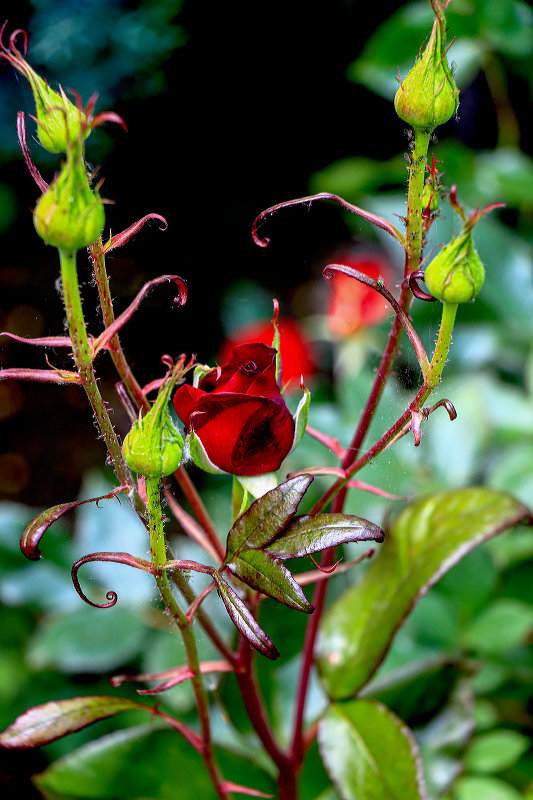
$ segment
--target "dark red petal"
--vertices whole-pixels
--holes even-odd
[[[182,385],[177,390],[173,399],[173,405],[178,416],[187,429],[189,426],[189,418],[191,413],[194,409],[199,399],[204,396],[206,392],[188,385]]]
[[[200,439],[212,463],[228,473],[239,475],[255,475],[277,470],[291,449],[294,437],[294,423],[290,413],[283,402],[263,397],[252,397],[248,395],[216,394],[203,397],[190,417],[190,425]]]
[[[228,383],[241,368],[251,362],[256,365],[258,373],[263,373],[270,365],[275,364],[276,350],[261,343],[256,342],[238,346],[233,349],[228,361],[222,366],[205,376],[200,382],[200,388],[209,391],[236,391],[236,389],[227,387]]]

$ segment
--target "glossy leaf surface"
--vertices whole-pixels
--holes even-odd
[[[47,744],[73,732],[78,731],[98,721],[125,711],[137,710],[143,706],[127,699],[101,696],[88,696],[50,702],[28,709],[10,726],[0,735],[0,745],[6,748],[28,748]]]
[[[383,541],[384,535],[382,530],[376,525],[366,520],[350,515],[331,513],[323,513],[313,517],[304,516],[293,519],[289,525],[277,539],[268,545],[267,551],[281,559],[302,557],[306,555],[348,542],[365,541],[373,540],[379,542]]]
[[[218,575],[218,573],[214,573],[214,577],[217,585],[217,590],[231,619],[243,637],[256,649],[264,655],[271,659],[277,659],[279,654],[273,643],[267,635],[261,628],[245,604],[239,597],[233,588]]]
[[[530,510],[507,494],[487,489],[472,488],[439,493],[425,497],[402,512],[387,535],[383,546],[360,582],[345,593],[331,608],[324,621],[317,648],[317,658],[324,685],[333,698],[344,698],[354,695],[371,677],[383,659],[397,630],[415,603],[444,573],[481,542],[530,517]]]
[[[380,703],[368,700],[355,700],[346,703],[332,704],[319,724],[319,746],[324,763],[343,800],[425,800],[426,796],[417,747],[410,732],[396,716]]]
[[[308,613],[312,612],[313,608],[306,598],[301,588],[290,572],[283,564],[268,553],[258,550],[251,549],[242,551],[228,566],[233,573],[251,587],[267,595],[292,608]]]
[[[296,511],[301,500],[312,480],[311,476],[306,475],[292,478],[267,493],[253,503],[247,511],[240,516],[233,526],[228,536],[225,563],[230,562],[243,548],[260,548],[272,541],[279,532],[289,523]]]

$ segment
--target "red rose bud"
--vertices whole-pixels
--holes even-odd
[[[316,362],[311,344],[304,336],[298,324],[291,320],[285,320],[279,324],[280,344],[279,350],[281,359],[282,376],[280,382],[282,386],[292,390],[299,388],[302,374],[305,380],[316,373]],[[224,343],[219,354],[219,362],[224,363],[230,359],[232,350],[239,345],[251,343],[260,343],[271,346],[274,336],[274,330],[271,322],[259,321],[250,324],[236,331],[229,340]]]
[[[330,330],[335,336],[344,337],[349,335],[360,328],[379,323],[386,317],[390,309],[383,297],[370,287],[342,273],[336,273],[329,282],[331,292],[328,313],[328,321]],[[376,254],[352,253],[335,255],[335,262],[354,268],[375,279],[381,279],[388,280],[391,276],[391,267],[384,259]]]
[[[101,233],[105,222],[105,215],[103,205],[99,195],[90,188],[82,154],[81,144],[75,148],[69,148],[66,161],[63,165],[58,176],[38,201],[34,211],[34,225],[39,236],[48,244],[63,250],[72,252],[89,246],[94,243]]]
[[[258,342],[235,347],[226,363],[205,375],[200,381],[198,387],[180,386],[174,396],[174,409],[187,430],[191,457],[204,469],[248,476],[262,474],[277,470],[293,446],[295,435],[295,423],[282,398],[276,379],[276,350]],[[202,451],[210,462],[201,459]]]
[[[26,44],[26,34],[22,31],[15,31],[10,38],[9,47],[5,46],[1,40],[5,26],[5,22],[0,32],[0,57],[4,58],[21,74],[29,81],[36,105],[37,133],[40,142],[47,151],[57,154],[67,152],[69,146],[78,141],[81,137],[85,138],[89,135],[91,128],[86,123],[86,115],[69,100],[60,86],[58,92],[51,89],[45,80],[38,75],[28,63],[15,45],[15,41],[18,35],[22,33]]]
[[[401,81],[394,100],[395,109],[399,117],[417,130],[431,133],[437,126],[445,123],[456,113],[459,102],[459,94],[446,58],[445,37],[445,22],[440,3],[437,1],[433,8],[438,12],[428,44],[406,77]]]

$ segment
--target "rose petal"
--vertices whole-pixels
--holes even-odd
[[[176,413],[187,429],[189,426],[189,417],[200,398],[207,394],[200,389],[192,387],[188,385],[182,385],[177,390],[173,399],[173,403]]]
[[[256,475],[277,470],[291,449],[294,436],[294,422],[284,402],[263,397],[222,393],[201,398],[194,411],[190,414],[189,423],[201,441],[211,461],[219,468],[229,473],[239,475]]]
[[[268,393],[262,396],[272,396],[277,399],[279,392],[275,379],[275,363],[276,351],[272,348],[258,342],[249,344],[240,345],[234,348],[228,361],[221,367],[211,372],[200,381],[200,388],[214,393],[222,392],[249,393],[249,386],[253,379],[273,367],[272,379],[271,384],[267,389]],[[242,369],[248,364],[255,364],[256,371],[243,372]],[[251,379],[247,384],[245,377]]]

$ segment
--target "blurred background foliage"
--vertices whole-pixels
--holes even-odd
[[[120,311],[147,279],[174,270],[190,284],[186,309],[174,310],[164,288],[154,291],[121,337],[141,382],[161,375],[160,355],[197,352],[201,361],[214,361],[224,342],[270,318],[272,295],[280,299],[283,315],[294,320],[310,356],[307,381],[313,392],[310,423],[347,444],[366,398],[391,320],[369,312],[366,297],[355,297],[350,311],[319,276],[328,260],[373,264],[391,288],[401,279],[402,252],[367,224],[327,203],[279,212],[260,229],[273,240],[267,251],[254,247],[248,230],[263,207],[312,192],[328,191],[394,220],[405,211],[407,135],[392,106],[397,67],[404,76],[428,31],[432,15],[426,2],[365,4],[334,0],[316,11],[304,2],[255,4],[246,8],[185,0],[34,0],[5,9],[10,26],[29,30],[29,60],[49,78],[88,96],[98,90],[101,109],[112,107],[128,121],[129,133],[108,129],[96,132],[88,150],[105,177],[109,228],[115,233],[151,210],[167,216],[168,232],[148,229],[108,261],[112,287]],[[459,416],[452,424],[440,410],[426,423],[420,449],[406,438],[361,473],[361,478],[399,496],[481,482],[511,492],[528,504],[533,501],[533,145],[531,103],[533,84],[533,11],[519,0],[453,0],[448,17],[461,101],[457,117],[441,129],[431,147],[447,186],[457,183],[459,200],[469,208],[503,200],[507,207],[482,219],[474,240],[486,267],[487,281],[477,303],[460,308],[451,356],[437,396],[452,399]],[[116,672],[163,669],[181,662],[175,641],[152,608],[153,587],[118,566],[91,566],[91,592],[117,588],[120,604],[106,613],[83,607],[70,585],[69,564],[87,551],[126,549],[141,557],[147,548],[141,526],[124,505],[84,506],[48,535],[41,564],[24,563],[17,544],[23,525],[43,506],[103,493],[111,477],[101,469],[103,453],[79,389],[0,383],[1,438],[0,475],[1,722],[4,726],[31,704],[81,693],[109,693],[107,678]],[[533,532],[519,529],[497,538],[463,560],[418,604],[366,694],[381,698],[415,730],[422,748],[430,797],[452,800],[531,800],[533,780],[532,717]],[[2,755],[0,781],[10,798],[52,759],[62,757],[43,777],[35,797],[158,798],[209,796],[198,763],[174,735],[142,726],[134,718],[125,734],[111,721],[35,752]],[[5,64],[0,65],[0,135],[1,329],[32,337],[63,331],[55,255],[33,236],[29,209],[38,196],[17,149],[14,122],[19,107],[31,114],[31,96]],[[260,679],[277,732],[287,735],[305,618],[267,600],[262,622],[283,655],[277,669],[260,662]],[[231,678],[210,685],[221,758],[245,782],[269,791],[273,779],[247,724]],[[416,364],[406,343],[370,434],[376,436],[403,411],[419,382]],[[382,523],[400,504],[352,491],[346,510]],[[302,779],[302,800],[336,798],[317,758],[310,757]],[[229,484],[222,478],[208,478],[203,488],[222,532],[229,527]],[[337,461],[319,443],[307,437],[287,462],[287,470]],[[412,320],[429,350],[439,323],[439,305],[415,301]],[[43,354],[1,340],[1,366],[44,366]],[[445,199],[426,251],[447,241],[460,225]],[[103,393],[116,409],[115,421],[123,434],[128,426],[114,392],[114,374],[104,359],[99,364]],[[162,702],[189,718],[193,701],[188,685],[167,692]],[[81,272],[90,325],[97,330],[96,294],[86,267]],[[44,175],[51,177],[55,163],[35,145],[33,155]],[[310,719],[319,714],[325,700],[316,682],[308,709]],[[339,594],[356,576],[346,573],[331,582],[332,597]],[[175,529],[176,552],[197,556]],[[48,356],[56,367],[68,363],[60,350]],[[90,749],[83,745],[96,735],[109,737]],[[214,601],[211,609],[221,627],[227,624]],[[323,478],[313,484],[315,495],[329,484]],[[136,697],[128,685],[116,691]]]

